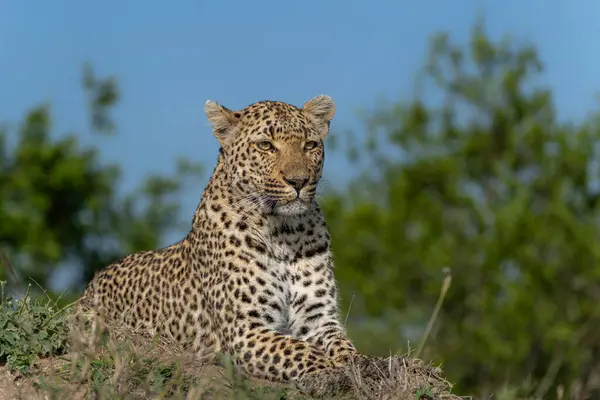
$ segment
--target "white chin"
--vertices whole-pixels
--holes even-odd
[[[308,210],[308,206],[303,202],[299,200],[294,201],[284,205],[276,206],[275,211],[276,214],[286,216],[291,216],[300,214],[304,213]]]

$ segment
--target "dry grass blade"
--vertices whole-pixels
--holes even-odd
[[[424,346],[436,320],[446,295],[451,284],[452,278],[451,272],[450,268],[444,268],[444,273],[445,275],[439,297],[434,310],[427,325],[416,352],[414,356],[419,357],[423,350]]]
[[[1,260],[3,265],[4,264],[6,268],[9,272],[17,284],[20,283],[20,282],[16,274],[13,266],[8,257],[0,247],[0,262]]]

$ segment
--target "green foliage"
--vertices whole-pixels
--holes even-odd
[[[59,309],[56,302],[49,299],[43,299],[32,300],[29,296],[29,291],[23,299],[14,299],[5,294],[5,281],[0,281],[2,291],[0,301],[0,363],[6,363],[10,371],[18,371],[23,374],[27,374],[34,361],[41,357],[45,357],[62,353],[67,349],[68,330],[64,313],[64,309]]]
[[[175,176],[151,175],[134,191],[120,195],[117,191],[120,175],[120,167],[101,163],[98,149],[94,147],[82,147],[75,132],[57,137],[51,134],[52,127],[50,106],[44,105],[30,110],[17,132],[0,131],[0,243],[5,253],[9,255],[22,280],[32,278],[46,288],[50,274],[58,267],[67,264],[83,266],[83,284],[88,281],[96,270],[128,253],[158,247],[165,234],[179,229],[179,195],[185,186],[186,180],[198,176],[200,172],[199,166],[185,159],[179,160]],[[97,79],[88,65],[84,72],[84,85],[89,103],[91,127],[95,133],[113,134],[116,130],[109,113],[119,99],[117,83],[113,78]],[[7,145],[10,136],[17,137],[14,146]],[[0,278],[6,278],[5,270],[1,268]]]
[[[363,351],[384,354],[397,350],[400,343],[419,340],[438,297],[445,267],[452,270],[452,282],[424,355],[443,364],[449,380],[457,383],[456,392],[488,397],[506,387],[518,388],[517,395],[541,398],[561,390],[572,399],[582,394],[600,397],[600,385],[595,377],[600,369],[600,307],[600,239],[598,193],[599,171],[597,167],[600,133],[597,116],[574,124],[558,121],[550,90],[534,82],[543,68],[533,48],[513,46],[510,41],[493,42],[477,24],[468,48],[453,45],[446,35],[439,35],[432,43],[431,56],[419,79],[429,95],[435,89],[439,95],[380,107],[366,119],[371,145],[353,149],[366,169],[347,191],[331,195],[323,202],[333,238],[337,275],[346,305],[353,298],[348,328]]]

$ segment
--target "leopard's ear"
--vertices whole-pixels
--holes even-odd
[[[207,116],[213,128],[213,132],[218,141],[223,147],[227,147],[233,141],[238,123],[239,123],[239,113],[234,112],[212,100],[207,100],[204,109]]]
[[[305,114],[314,122],[322,136],[326,136],[329,130],[330,121],[331,121],[335,113],[335,105],[331,97],[324,95],[320,95],[311,99],[304,104],[302,109]]]

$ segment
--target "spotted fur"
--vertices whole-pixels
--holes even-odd
[[[343,366],[356,350],[345,333],[338,314],[338,295],[334,275],[329,231],[315,197],[316,188],[321,177],[324,159],[324,141],[336,108],[329,96],[319,96],[310,100],[301,108],[282,102],[268,101],[258,102],[240,111],[232,111],[211,101],[206,102],[205,111],[221,146],[216,167],[194,215],[191,230],[182,241],[160,250],[134,253],[100,271],[89,284],[82,298],[82,309],[95,308],[108,318],[170,336],[199,353],[208,348],[231,354],[239,367],[252,376],[277,381],[301,381],[322,371]]]

